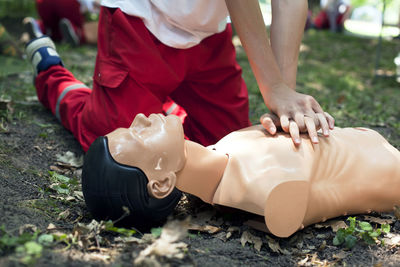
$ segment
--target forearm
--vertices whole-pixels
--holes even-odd
[[[279,87],[284,81],[282,77],[281,72],[277,63],[269,41],[267,32],[262,17],[258,1],[256,0],[225,0],[233,23],[247,55],[251,67],[264,99],[268,99],[268,93],[272,88]]]
[[[325,113],[318,103],[313,97],[296,92],[296,80],[299,49],[304,29],[307,10],[307,0],[272,0],[272,21],[270,42],[257,0],[225,0],[233,23],[245,50],[253,72],[266,105],[271,112],[277,115],[275,122],[270,118],[261,116],[261,122],[270,134],[276,134],[276,126],[281,126],[284,131],[291,134],[294,144],[300,144],[299,132],[307,131],[313,143],[318,143],[317,129],[322,128],[324,136],[329,136],[329,128],[333,130],[334,120],[329,114]]]
[[[296,78],[298,61],[299,49],[303,35],[308,6],[306,0],[272,0],[272,8],[271,41],[272,50],[281,73],[283,81],[291,88],[295,89],[296,85]]]

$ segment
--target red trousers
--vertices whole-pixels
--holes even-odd
[[[39,20],[39,24],[43,33],[50,35],[52,39],[57,41],[62,39],[61,33],[59,29],[59,23],[62,18],[66,18],[70,21],[81,41],[81,42],[85,42],[84,38],[83,29],[84,18],[80,11],[80,3],[76,0],[36,0],[36,7],[41,20]]]
[[[327,29],[330,27],[330,23],[328,15],[326,11],[320,11],[314,20],[314,24],[317,29]],[[345,18],[345,13],[342,14],[340,13],[339,12],[336,18],[336,22],[337,26],[343,26]],[[348,13],[349,8],[348,6],[346,13],[347,11]]]
[[[164,45],[147,30],[141,19],[126,15],[118,9],[102,8],[100,15],[98,49],[92,91],[84,85],[62,66],[53,66],[47,70],[39,73],[35,81],[39,100],[55,114],[66,128],[72,132],[86,151],[95,139],[110,132],[119,127],[129,127],[137,113],[148,115],[152,113],[163,113],[163,104],[171,99],[183,108],[188,113],[183,125],[186,137],[204,145],[213,144],[227,134],[235,130],[249,126],[247,88],[241,76],[241,69],[236,61],[234,48],[231,41],[232,30],[230,26],[223,32],[204,39],[199,45],[186,49],[177,49]]]

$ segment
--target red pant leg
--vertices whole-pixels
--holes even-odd
[[[95,82],[93,91],[88,88],[74,77],[69,71],[60,66],[54,66],[40,73],[36,79],[36,86],[39,99],[45,107],[49,108],[57,117],[65,127],[71,131],[82,146],[86,152],[90,145],[97,137],[106,134],[119,127],[129,127],[137,113],[142,113],[148,115],[152,113],[162,113],[162,102],[150,92],[138,84],[127,76],[127,72],[115,69],[102,80],[101,84]],[[111,71],[109,65],[102,70]]]
[[[72,131],[75,136],[81,143],[84,138],[80,136],[79,115],[84,107],[87,100],[91,94],[91,89],[75,78],[68,70],[61,66],[52,66],[47,70],[39,73],[35,81],[35,84],[39,100],[45,107],[49,108],[52,112],[61,122],[66,128]]]
[[[137,113],[141,112],[147,115],[153,113],[162,113],[162,103],[153,95],[140,87],[131,79],[125,75],[119,76],[122,73],[117,71],[108,77],[114,77],[106,81],[101,85],[95,83],[93,91],[88,88],[74,77],[70,72],[63,67],[59,66],[53,66],[47,70],[39,73],[35,83],[39,99],[44,106],[50,109],[67,129],[69,129],[80,143],[86,152],[90,145],[97,137],[106,134],[119,127],[128,127]],[[110,86],[106,88],[105,83]]]
[[[81,40],[84,41],[83,28],[84,18],[80,11],[80,3],[76,0],[36,0],[36,5],[38,13],[42,21],[45,28],[51,30],[51,38],[54,40],[61,40],[62,38],[59,28],[59,23],[62,18],[66,18],[70,21]]]
[[[187,50],[190,55],[191,68],[185,80],[181,85],[171,96],[174,100],[186,110],[187,114],[184,124],[185,133],[188,138],[204,145],[208,145],[213,144],[227,134],[233,131],[250,126],[248,104],[248,94],[246,86],[241,75],[242,71],[236,60],[236,54],[231,39],[233,33],[229,24],[224,32],[205,38],[200,44]]]
[[[320,11],[314,20],[314,24],[316,28],[320,29],[324,29],[329,28],[329,21],[328,16],[326,11]]]

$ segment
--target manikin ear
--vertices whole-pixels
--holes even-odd
[[[175,187],[176,181],[176,176],[174,172],[170,172],[162,179],[157,179],[159,180],[154,179],[150,180],[147,185],[147,188],[150,195],[155,198],[161,199],[166,197],[172,192]]]

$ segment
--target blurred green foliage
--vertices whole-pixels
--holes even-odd
[[[382,2],[386,2],[387,5],[395,1],[393,0],[351,0],[352,7],[353,6],[370,5],[380,5],[384,3]]]
[[[33,0],[0,0],[0,18],[20,18],[28,16],[33,16],[36,14],[35,1]]]

